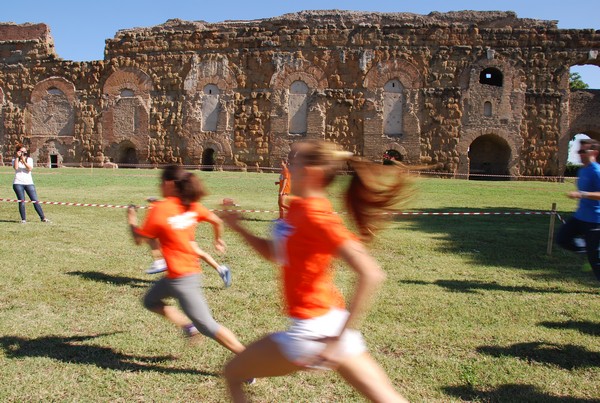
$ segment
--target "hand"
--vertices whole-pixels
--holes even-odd
[[[129,205],[127,209],[127,219],[129,224],[132,225],[136,225],[137,223],[137,206],[133,205]]]
[[[340,363],[339,348],[340,336],[334,337],[326,337],[314,340],[325,344],[325,348],[318,354],[314,356],[297,363],[302,366],[309,367],[320,367],[334,369],[338,367]]]
[[[581,192],[577,191],[572,191],[567,193],[567,197],[571,199],[581,199]]]
[[[226,249],[226,244],[223,240],[219,238],[220,239],[215,240],[214,246],[217,251],[221,253],[225,253]]]

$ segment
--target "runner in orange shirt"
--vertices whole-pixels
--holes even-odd
[[[279,218],[283,220],[285,211],[289,207],[286,203],[286,197],[290,194],[291,188],[291,180],[290,173],[288,167],[288,163],[287,158],[281,158],[281,171],[279,181],[275,182],[276,185],[279,185],[278,200],[279,214]]]
[[[236,402],[246,402],[242,386],[244,379],[286,375],[305,368],[333,368],[350,384],[368,399],[381,402],[402,402],[406,401],[394,388],[386,374],[368,353],[363,338],[356,328],[372,297],[385,277],[384,273],[359,240],[345,228],[339,215],[334,214],[331,204],[326,198],[326,188],[333,180],[340,163],[350,162],[355,172],[346,194],[346,204],[363,238],[369,239],[376,228],[375,221],[378,212],[392,208],[405,194],[407,182],[403,174],[396,171],[387,183],[382,183],[383,173],[379,171],[396,168],[362,162],[348,152],[340,151],[331,143],[319,141],[294,143],[289,157],[293,195],[297,197],[291,202],[285,219],[276,221],[272,240],[260,238],[249,232],[233,213],[224,216],[224,221],[262,256],[281,265],[285,305],[292,326],[285,331],[269,335],[253,343],[227,364],[224,372],[232,399]],[[357,275],[357,281],[350,305],[346,308],[342,295],[334,285],[331,262],[334,257],[342,258]]]
[[[179,166],[172,165],[165,168],[162,174],[161,191],[165,199],[154,203],[141,227],[137,227],[137,218],[135,208],[128,208],[128,221],[135,241],[138,245],[149,239],[157,239],[167,265],[166,276],[155,283],[146,294],[144,298],[144,306],[151,311],[157,313],[181,328],[187,336],[192,337],[202,334],[215,340],[231,351],[237,354],[244,350],[244,347],[230,330],[216,322],[212,316],[200,286],[200,272],[199,255],[192,240],[195,236],[195,230],[198,222],[206,221],[213,226],[215,239],[213,244],[217,250],[223,252],[226,247],[221,237],[222,231],[222,220],[198,202],[206,193],[201,182],[193,173],[187,172]],[[168,305],[163,301],[169,297],[177,299],[185,315],[174,307]]]

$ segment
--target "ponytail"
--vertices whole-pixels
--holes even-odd
[[[324,186],[328,186],[332,182],[341,167],[349,164],[352,169],[352,178],[344,196],[345,204],[363,239],[370,240],[386,216],[382,213],[393,211],[398,204],[408,198],[410,183],[406,169],[399,165],[385,166],[362,160],[348,151],[340,150],[339,146],[330,142],[319,140],[308,140],[296,143],[292,147],[292,155],[301,156],[304,164],[310,166],[318,166],[322,168],[324,173]]]
[[[399,203],[406,200],[410,195],[410,182],[408,176],[402,168],[394,165],[390,166],[379,165],[372,162],[365,161],[353,156],[348,162],[353,169],[352,178],[344,196],[345,205],[353,219],[362,237],[366,241],[371,240],[375,233],[381,226],[386,217],[384,213],[393,211]]]

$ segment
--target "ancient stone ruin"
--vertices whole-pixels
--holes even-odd
[[[428,14],[332,11],[308,11],[259,20],[213,23],[172,20],[155,27],[122,30],[106,42],[104,61],[66,61],[58,57],[47,25],[0,23],[0,144],[2,157],[10,160],[16,143],[26,143],[38,165],[57,166],[69,164],[152,164],[175,163],[212,166],[274,167],[296,139],[319,138],[335,141],[352,152],[379,162],[387,150],[408,164],[432,164],[441,172],[453,174],[495,174],[519,176],[561,176],[566,165],[568,142],[579,132],[600,140],[600,90],[569,91],[569,70],[572,65],[599,64],[600,34],[594,30],[558,29],[556,22],[518,18],[514,12],[457,12]]]

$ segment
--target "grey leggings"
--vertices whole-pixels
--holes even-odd
[[[183,311],[197,328],[199,332],[206,336],[214,339],[216,333],[221,326],[213,319],[200,285],[200,274],[194,274],[172,279],[164,277],[155,283],[149,290],[144,297],[143,301],[144,307],[150,310],[165,306],[164,299],[170,297],[177,299]]]

